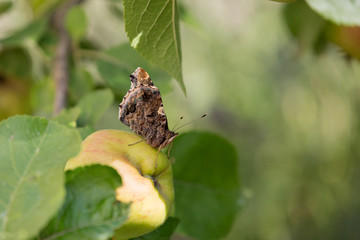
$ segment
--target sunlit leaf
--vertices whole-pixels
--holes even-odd
[[[36,117],[22,116],[15,116],[0,123],[0,206],[0,239],[8,240],[17,239],[15,240],[28,239],[36,234],[58,210],[62,203],[65,195],[65,190],[63,185],[64,177],[64,167],[67,160],[78,152],[80,148],[80,137],[76,130],[70,129],[55,122]]]
[[[77,121],[77,126],[82,127],[89,124],[90,125],[94,125],[100,118],[105,111],[109,108],[113,101],[114,97],[112,92],[108,89],[104,89],[102,90],[97,90],[90,93],[85,96],[78,102],[77,107],[81,108],[81,113]],[[115,117],[117,117],[116,115],[115,113]]]
[[[73,240],[75,239],[98,240],[106,240],[113,236],[114,230],[120,227],[127,218],[127,206],[117,201],[115,197],[115,189],[121,185],[121,178],[115,169],[106,166],[96,165],[92,165],[66,172],[66,201],[55,218],[51,220],[47,227],[43,230],[39,237],[41,239]]]
[[[59,3],[63,2],[63,0],[28,0],[35,16],[36,17],[40,17],[45,15],[52,11]]]
[[[124,0],[124,10],[125,28],[132,47],[136,49],[145,59],[161,67],[177,80],[184,92],[186,92],[182,77],[181,56],[180,36],[179,31],[178,11],[175,0],[140,0],[136,1]]]
[[[345,25],[360,25],[360,0],[340,0],[342,1],[336,0],[305,0],[310,6],[313,10],[317,12],[325,18],[338,24]]]
[[[181,220],[179,226],[180,231],[197,239],[218,239],[225,236],[230,230],[234,222],[237,213],[239,209],[238,203],[240,187],[236,151],[232,144],[223,138],[215,134],[203,132],[188,132],[176,138],[173,146],[171,155],[174,161],[173,165],[175,189],[175,215]]]

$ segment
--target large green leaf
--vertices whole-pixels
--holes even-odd
[[[98,68],[101,75],[111,88],[124,94],[127,92],[130,86],[130,81],[129,76],[137,67],[141,67],[147,71],[150,75],[155,85],[161,90],[168,90],[170,77],[167,73],[157,67],[155,67],[146,61],[128,44],[123,44],[107,50],[106,50],[101,58],[98,58],[97,63]]]
[[[306,0],[310,7],[321,15],[325,18],[335,23],[342,25],[360,25],[360,0]]]
[[[66,188],[67,192],[66,196],[66,200],[62,208],[57,215],[42,232],[39,237],[41,239],[73,240],[75,239],[98,240],[106,240],[113,236],[114,230],[120,227],[127,218],[127,206],[117,201],[115,197],[115,189],[121,185],[121,178],[115,169],[106,166],[96,165],[92,165],[66,172]]]
[[[88,125],[94,125],[100,118],[105,111],[109,108],[113,101],[114,97],[112,92],[108,89],[102,89],[104,90],[100,90],[94,91],[84,96],[79,102],[77,106],[81,109],[81,113],[77,121],[77,126],[82,127]]]
[[[184,92],[186,92],[182,77],[181,56],[181,52],[179,28],[178,11],[175,0],[124,0],[124,9],[125,29],[132,46],[147,60],[161,67],[177,80]]]
[[[176,215],[181,221],[179,225],[180,231],[197,239],[218,239],[225,236],[231,228],[238,210],[239,210],[238,201],[240,193],[240,187],[237,164],[237,158],[236,151],[232,144],[218,135],[204,132],[190,132],[181,135],[175,139],[171,154],[174,159],[173,167],[175,188],[175,207]]]
[[[80,148],[80,137],[76,130],[70,129],[55,122],[36,117],[24,116],[16,116],[0,122],[0,237],[1,240],[15,240],[27,239],[35,235],[58,210],[62,203],[65,195],[64,183],[64,167],[67,160],[78,152]]]
[[[172,235],[179,223],[179,219],[173,217],[169,217],[161,227],[152,232],[147,234],[133,239],[134,240],[170,240]]]

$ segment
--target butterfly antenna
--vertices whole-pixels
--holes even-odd
[[[207,114],[206,114],[202,115],[202,116],[187,123],[173,130],[174,131],[175,131],[181,128],[190,124],[203,118],[207,116]]]
[[[184,117],[180,117],[180,118],[175,124],[173,127],[172,131],[174,131],[175,128],[180,122],[183,118]]]

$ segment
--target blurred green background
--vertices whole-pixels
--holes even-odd
[[[207,113],[208,117],[180,130],[185,133],[188,129],[203,129],[218,133],[232,142],[238,150],[240,175],[242,184],[242,197],[238,203],[242,208],[230,233],[225,239],[273,240],[290,239],[360,239],[360,152],[359,148],[360,138],[360,71],[358,51],[341,42],[342,33],[347,30],[328,22],[310,10],[302,0],[287,5],[269,1],[223,0],[179,1],[181,13],[181,38],[184,80],[187,90],[186,98],[178,84],[159,69],[132,55],[124,29],[121,0],[87,0],[80,6],[84,11],[69,20],[68,28],[72,31],[74,54],[72,61],[68,105],[73,106],[82,97],[94,89],[110,87],[115,95],[115,102],[105,113],[97,124],[96,129],[112,128],[129,130],[117,120],[118,104],[130,86],[128,75],[134,70],[131,65],[140,65],[146,69],[161,92],[170,127],[183,115],[185,122]],[[55,1],[34,1],[16,0],[0,16],[0,106],[0,119],[16,114],[24,113],[50,117],[52,113],[55,88],[51,76],[52,54],[56,40],[50,26],[40,21],[54,6]],[[360,45],[359,30],[353,29],[357,38],[356,47]],[[22,29],[32,23],[30,30]],[[130,66],[120,67],[128,61]],[[83,24],[82,13],[87,17]],[[2,0],[2,8],[7,5]],[[15,36],[17,41],[8,38]]]

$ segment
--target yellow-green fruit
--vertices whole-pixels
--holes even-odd
[[[116,230],[116,239],[127,239],[137,237],[152,231],[159,227],[167,218],[171,210],[174,199],[174,194],[172,170],[170,161],[161,151],[156,159],[157,150],[142,142],[130,146],[128,145],[141,140],[137,135],[119,130],[100,130],[90,135],[83,141],[80,153],[75,157],[68,161],[65,170],[73,169],[82,166],[94,164],[101,164],[109,166],[117,170],[122,179],[122,186],[116,189],[116,199],[125,203],[131,203],[128,218],[124,225]]]

